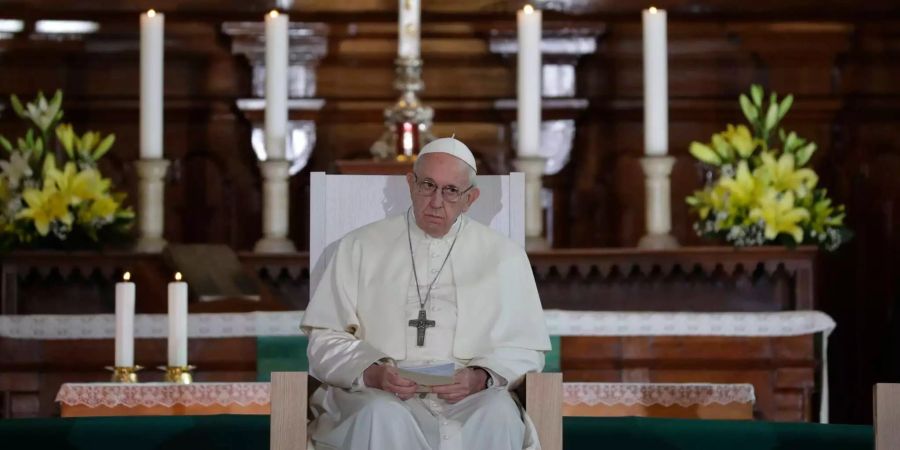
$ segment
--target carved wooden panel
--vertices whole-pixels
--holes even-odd
[[[786,421],[809,421],[814,419],[819,394],[816,390],[816,361],[813,336],[762,338],[710,337],[563,337],[561,341],[561,366],[565,381],[591,381],[608,382],[749,383],[754,385],[756,397],[754,416],[760,419]]]

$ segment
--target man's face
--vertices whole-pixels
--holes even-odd
[[[408,173],[407,176],[416,224],[431,237],[440,237],[445,235],[450,229],[459,215],[466,211],[480,195],[477,187],[470,187],[468,172],[468,166],[461,160],[451,155],[444,153],[430,153],[422,156],[417,165],[416,173]],[[463,192],[455,202],[446,201],[445,196],[454,190]],[[435,187],[434,192],[430,194],[422,194],[420,185]]]

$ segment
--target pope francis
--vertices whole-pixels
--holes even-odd
[[[535,431],[511,392],[527,372],[541,371],[550,344],[532,272],[525,252],[519,245],[463,214],[479,198],[474,157],[465,144],[453,138],[439,138],[425,146],[407,178],[413,206],[406,213],[376,222],[351,232],[340,241],[307,308],[301,327],[309,336],[310,374],[324,383],[310,399],[314,417],[309,433],[316,449],[464,450],[540,449]],[[437,385],[420,384],[400,372],[405,368],[453,364],[452,381]]]

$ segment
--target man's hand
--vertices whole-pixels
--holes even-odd
[[[388,365],[381,365],[373,364],[364,371],[363,375],[363,379],[366,386],[380,389],[386,392],[394,394],[402,400],[406,400],[412,397],[416,392],[418,386],[415,382],[399,375],[396,368]]]
[[[467,367],[458,371],[454,376],[454,383],[446,385],[436,386],[432,387],[431,391],[439,395],[437,396],[451,404],[455,404],[470,395],[481,391],[485,389],[488,375],[487,371],[481,368],[473,368]]]

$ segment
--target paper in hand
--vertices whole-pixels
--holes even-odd
[[[444,385],[453,383],[453,378],[455,371],[455,364],[451,362],[439,364],[407,367],[403,368],[397,368],[400,375],[413,381],[420,385],[431,386]]]

